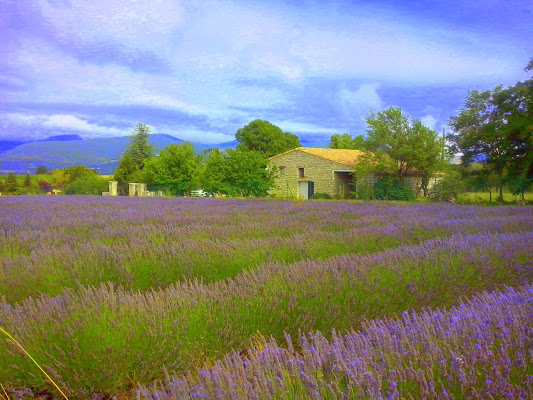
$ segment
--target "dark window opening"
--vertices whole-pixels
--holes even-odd
[[[304,168],[298,168],[298,173],[299,178],[303,178],[305,177]]]

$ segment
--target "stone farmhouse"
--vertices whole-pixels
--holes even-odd
[[[309,199],[315,193],[325,193],[335,198],[355,198],[357,191],[356,183],[352,174],[358,158],[364,153],[358,150],[313,148],[299,147],[269,158],[270,164],[278,169],[275,179],[275,187],[269,192],[275,196]],[[404,180],[416,193],[420,190],[421,178],[416,171],[407,171]],[[373,182],[378,177],[371,175],[370,178]],[[438,176],[434,176],[430,185],[434,183]]]
[[[270,163],[278,169],[275,181],[275,186],[270,192],[274,195],[286,197],[294,197],[302,199],[308,199],[315,193],[325,193],[337,198],[348,198],[355,192],[352,174],[357,158],[363,153],[358,150],[312,148],[299,147],[269,158]]]

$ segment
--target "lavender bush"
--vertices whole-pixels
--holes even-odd
[[[302,370],[283,369],[281,377],[265,365],[255,385],[263,387],[255,394],[240,387],[251,378],[238,373],[259,354],[258,349],[272,349],[307,363],[305,340],[322,340],[323,346],[332,346],[346,334],[361,335],[370,329],[367,321],[400,317],[403,312],[458,305],[461,299],[506,286],[522,286],[533,277],[532,212],[526,207],[487,208],[432,204],[328,203],[247,200],[70,197],[36,199],[20,197],[0,200],[0,325],[13,334],[73,398],[86,399],[130,393],[134,397],[166,396],[177,398],[200,396],[211,398],[309,398],[308,385],[298,377]],[[396,384],[399,395],[385,382],[390,378],[374,367],[365,369],[378,379],[371,392],[355,388],[349,376],[323,372],[320,359],[315,370],[304,370],[323,398],[417,398],[427,390],[421,386],[436,366],[418,365],[418,381],[411,375]],[[0,382],[14,393],[52,392],[50,385],[15,347],[0,340]],[[224,379],[205,392],[195,390],[206,370],[201,365],[225,368]],[[438,384],[453,398],[482,396],[477,392],[465,394],[461,385]],[[529,373],[505,378],[519,396],[532,390],[519,381]],[[409,356],[392,346],[386,356],[394,360]],[[287,334],[295,338],[283,350],[274,344],[284,342]],[[228,380],[229,362],[235,363],[235,381]],[[419,353],[434,351],[419,339]],[[239,387],[240,397],[234,397],[231,386]],[[149,383],[165,380],[163,389]],[[504,297],[519,295],[508,288]],[[280,378],[284,384],[266,383]],[[532,294],[524,288],[521,297]],[[136,394],[138,384],[142,385],[141,393]]]
[[[447,312],[439,309],[417,312],[403,312],[400,319],[381,319],[365,322],[361,330],[340,334],[333,330],[330,340],[319,333],[301,334],[294,338],[286,334],[286,345],[280,346],[271,338],[252,343],[252,347],[245,353],[231,353],[210,367],[180,376],[168,376],[164,384],[155,384],[151,387],[140,386],[137,398],[150,399],[416,399],[530,399],[533,394],[533,357],[532,334],[533,286],[526,286],[518,290],[508,289],[502,292],[484,293]]]
[[[215,281],[233,276],[261,265],[279,262],[287,264],[306,259],[326,259],[335,255],[360,253],[366,254],[438,237],[446,237],[461,233],[529,231],[533,223],[530,208],[516,207],[490,209],[447,205],[404,204],[300,203],[283,201],[194,199],[76,197],[38,198],[11,197],[2,199],[0,231],[0,290],[11,303],[41,294],[59,295],[64,289],[109,282],[130,290],[144,290],[156,287],[163,288],[179,280],[197,278],[207,281]]]

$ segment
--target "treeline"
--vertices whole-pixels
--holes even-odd
[[[421,193],[437,201],[449,200],[457,201],[463,192],[488,191],[492,202],[492,190],[497,189],[496,201],[503,201],[504,188],[524,199],[525,192],[533,186],[533,78],[506,88],[501,85],[483,92],[473,90],[469,92],[458,115],[450,117],[449,124],[454,131],[441,139],[437,132],[426,127],[417,119],[408,120],[399,107],[393,107],[377,113],[372,113],[365,119],[367,124],[366,136],[360,135],[353,137],[347,133],[331,135],[330,148],[358,149],[366,152],[355,169],[359,195],[364,198],[410,199],[413,195],[404,181],[409,171],[415,171],[421,179]],[[460,165],[450,165],[450,159],[458,154],[462,157]],[[435,185],[429,187],[430,177],[439,176]],[[533,58],[524,70],[533,71]],[[379,177],[377,181],[367,179],[371,175]]]
[[[156,155],[153,154],[153,146],[148,143],[150,128],[140,123],[136,125],[128,148],[122,156],[113,178],[120,183],[137,182],[144,182],[148,184],[149,189],[165,192],[172,195],[187,195],[194,189],[202,188],[205,192],[224,194],[232,196],[266,196],[273,183],[274,171],[269,168],[266,158],[300,146],[299,137],[288,132],[284,132],[278,127],[266,121],[254,120],[236,132],[235,136],[239,143],[236,148],[227,150],[211,149],[200,155],[195,154],[192,144],[185,142],[181,144],[170,144]],[[124,185],[122,190],[127,190]]]
[[[38,167],[35,172],[36,176],[26,174],[23,178],[13,174],[7,175],[5,179],[0,181],[0,193],[5,194],[17,194],[28,195],[48,193],[49,194],[92,194],[97,195],[108,189],[108,179],[98,175],[96,171],[81,165],[77,165],[61,169],[49,170],[44,166]]]

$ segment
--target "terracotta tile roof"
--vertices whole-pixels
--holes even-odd
[[[296,151],[302,151],[309,154],[331,161],[344,165],[348,167],[353,168],[356,160],[363,152],[358,150],[338,149],[310,148],[303,147],[299,147],[269,158],[271,160],[279,157],[291,152]]]

